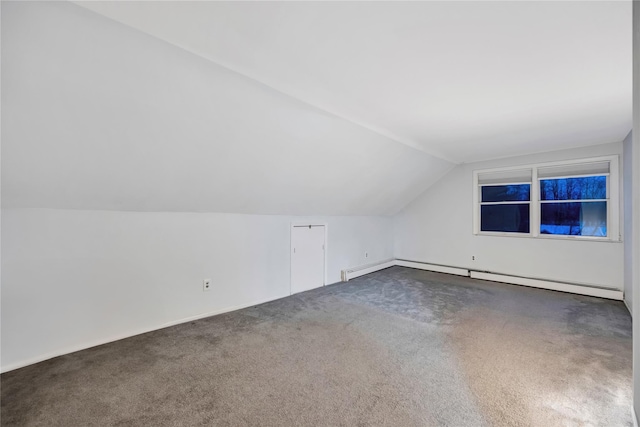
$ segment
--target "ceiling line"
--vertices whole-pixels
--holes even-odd
[[[244,78],[257,83],[296,101],[304,104],[322,112],[343,120],[347,121],[391,140],[427,154],[429,155],[456,165],[461,163],[436,150],[430,150],[426,149],[416,142],[410,139],[400,137],[385,129],[377,127],[365,122],[349,117],[313,103],[273,86],[248,72],[240,70],[235,67],[217,59],[215,59],[189,48],[165,39],[158,36],[105,15],[92,9],[84,7],[80,1],[70,1],[74,4],[90,12],[139,32],[176,47],[220,67],[237,74]]]
[[[459,164],[460,162],[452,159],[439,151],[426,149],[416,142],[409,139],[398,136],[387,130],[336,112],[330,109],[306,100],[274,86],[254,76],[249,73],[238,69],[219,60],[216,60],[198,53],[190,49],[159,38],[159,39],[182,49],[197,56],[207,60],[215,65],[240,75],[245,78],[256,82],[270,89],[313,108],[338,118],[352,123],[389,139],[393,141],[407,146],[453,164]]]

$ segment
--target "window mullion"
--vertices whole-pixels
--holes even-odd
[[[540,200],[540,204],[544,204],[547,203],[552,204],[573,203],[579,203],[600,202],[607,202],[610,200],[608,199],[563,199],[559,200]]]
[[[619,169],[618,171],[619,166],[618,159],[616,158],[611,160],[610,165],[611,174],[607,179],[607,197],[609,201],[607,205],[608,210],[607,215],[607,223],[608,237],[612,240],[619,241],[621,240],[619,220],[620,222],[620,206]]]
[[[476,235],[479,233],[480,215],[480,209],[481,209],[479,201],[480,186],[479,185],[478,173],[474,171],[473,178],[473,192],[472,196],[473,210],[473,234]]]
[[[539,236],[540,226],[540,184],[538,180],[538,170],[534,167],[532,170],[532,178],[530,194],[531,195],[530,212],[531,223],[530,224],[530,231],[532,236],[535,237]]]

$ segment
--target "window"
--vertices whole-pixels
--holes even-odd
[[[555,237],[586,238],[600,240],[618,240],[618,156],[560,163],[531,165],[515,168],[474,171],[474,233],[538,237]]]
[[[606,175],[576,178],[560,178],[540,180],[541,209],[541,217],[540,234],[566,235],[585,235],[607,237],[607,218]]]
[[[521,170],[489,172],[478,175],[480,198],[480,232],[530,233],[531,191],[531,169]]]

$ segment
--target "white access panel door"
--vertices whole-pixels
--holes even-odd
[[[291,294],[293,294],[324,286],[325,258],[325,226],[321,225],[293,226],[291,237]]]

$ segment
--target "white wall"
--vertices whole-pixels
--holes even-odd
[[[393,214],[451,168],[450,163],[280,93],[274,89],[185,50],[67,2],[2,2],[2,297],[2,370],[194,317],[289,295],[289,223],[304,219],[288,215],[349,215],[314,218],[329,225],[327,283],[338,282],[341,269],[392,257],[392,219],[369,216]],[[212,292],[202,293],[202,278],[213,278]]]
[[[202,58],[66,2],[2,2],[2,232],[1,370],[5,371],[32,362],[188,319],[289,295],[289,226],[303,217],[179,212],[196,211],[298,214],[389,214],[417,196],[452,164],[304,104]],[[526,275],[622,287],[622,244],[504,239],[471,236],[471,165],[459,166],[395,218],[364,216],[329,216],[312,219],[328,224],[328,283],[338,282],[341,269],[394,256],[404,258]],[[620,153],[621,144],[564,153],[527,156],[522,162],[553,160],[566,156]],[[213,278],[213,290],[203,294],[202,278]],[[507,161],[481,163],[478,167],[506,165]]]
[[[622,143],[604,145],[483,162],[459,165],[408,206],[394,218],[394,245],[396,258],[427,262],[521,276],[589,284],[623,290],[623,244],[619,243],[514,237],[478,236],[473,234],[473,170],[487,168],[615,154],[622,154]]]
[[[623,215],[624,221],[622,230],[624,234],[623,238],[624,242],[624,301],[631,313],[633,309],[633,296],[632,276],[633,256],[632,252],[633,246],[633,182],[632,177],[633,165],[633,147],[632,132],[630,132],[623,142],[623,166],[622,170],[623,176],[623,206],[624,204]]]
[[[2,372],[54,356],[160,327],[187,319],[287,296],[290,291],[290,223],[309,220],[328,224],[327,283],[339,282],[341,269],[392,257],[392,219],[381,217],[320,217],[313,218],[204,213],[152,213],[35,209],[5,209],[2,213]],[[202,289],[203,278],[213,279],[213,289],[205,293]]]
[[[640,190],[640,144],[640,2],[634,0],[633,5],[633,120],[632,178],[633,186],[636,190],[633,195],[632,206],[633,223],[632,250],[633,255],[632,266],[633,306],[633,312],[640,313]],[[636,315],[633,319],[633,363],[634,415],[640,414],[640,316]]]
[[[349,215],[311,218],[328,225],[327,284],[340,281],[340,270],[392,257],[392,219],[367,215],[392,214],[450,168],[449,163],[306,104],[191,53],[68,2],[2,2],[2,12],[2,334],[1,367],[3,371],[60,354],[197,317],[289,295],[290,282],[290,224],[306,220],[296,215]],[[213,290],[203,294],[202,279],[213,278]]]

